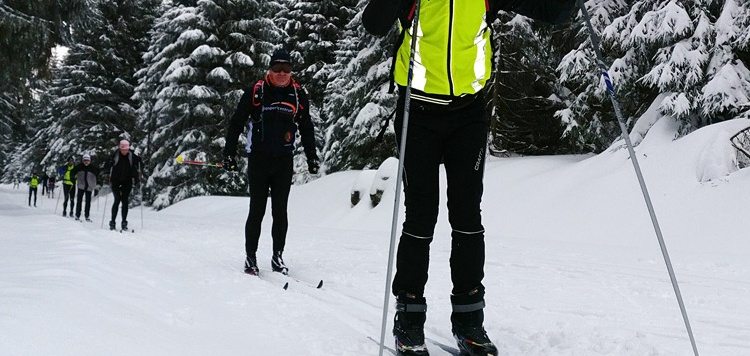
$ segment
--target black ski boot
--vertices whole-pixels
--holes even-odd
[[[259,273],[259,269],[258,269],[256,257],[254,255],[252,256],[248,256],[245,261],[244,270],[244,272],[251,275],[256,275],[256,277]]]
[[[121,229],[124,231],[128,231],[128,222],[124,220],[121,223]]]
[[[430,356],[425,344],[424,329],[424,324],[426,320],[426,301],[424,297],[418,297],[401,291],[397,297],[397,302],[396,307],[397,311],[394,320],[393,334],[395,339],[395,348],[399,356]]]
[[[110,230],[116,230],[116,222],[113,220],[112,219],[109,223],[109,226]]]
[[[485,305],[484,300],[484,287],[481,285],[464,294],[456,295],[452,295],[451,299],[453,306],[453,313],[451,314],[452,332],[457,342],[461,356],[493,356],[497,355],[498,350],[488,337],[483,327],[483,320],[484,318],[483,309]]]
[[[275,272],[279,272],[285,275],[289,274],[288,273],[288,269],[285,264],[283,260],[282,255],[283,251],[275,251],[273,254],[271,263],[272,265],[272,270]]]
[[[451,320],[453,325],[452,332],[457,341],[460,355],[471,356],[493,356],[498,355],[498,351],[496,347],[489,338],[483,327],[483,310],[464,313],[452,313]]]

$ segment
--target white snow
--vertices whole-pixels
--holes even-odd
[[[394,193],[389,190],[375,209],[364,203],[351,207],[349,193],[360,172],[339,172],[291,189],[290,224],[285,259],[294,277],[309,282],[326,281],[320,290],[292,281],[288,290],[281,289],[287,278],[268,272],[271,252],[270,210],[265,219],[258,255],[263,279],[242,274],[247,198],[211,196],[188,199],[162,211],[131,209],[129,220],[136,234],[101,230],[102,219],[109,219],[110,198],[92,202],[94,223],[79,223],[61,216],[55,199],[39,198],[38,208],[27,207],[26,186],[14,191],[9,184],[0,188],[0,355],[377,355]],[[626,150],[619,149],[592,156],[490,158],[486,168],[483,220],[486,230],[486,329],[504,355],[542,356],[585,355],[662,356],[693,355],[654,232]],[[750,243],[747,220],[750,197],[750,169],[736,170],[731,163],[728,136],[749,125],[750,120],[735,120],[709,126],[674,141],[676,125],[664,118],[655,122],[636,150],[649,189],[702,356],[750,356]],[[429,307],[426,331],[431,355],[447,355],[437,344],[453,345],[450,333],[449,271],[450,233],[443,194],[426,293]]]

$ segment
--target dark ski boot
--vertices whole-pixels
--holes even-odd
[[[452,312],[451,319],[453,325],[452,332],[457,342],[460,351],[460,355],[465,356],[491,356],[498,355],[498,351],[496,347],[489,338],[483,327],[483,310],[461,313]]]
[[[112,219],[109,223],[109,226],[110,230],[116,230],[116,222],[113,220]]]
[[[275,272],[279,272],[285,275],[289,274],[288,273],[288,269],[285,264],[283,260],[282,255],[283,251],[275,251],[273,254],[271,263],[272,265],[272,270]]]
[[[259,273],[259,270],[257,265],[257,261],[255,256],[248,256],[245,261],[244,270],[244,272],[251,275],[256,275],[256,277]]]
[[[124,220],[121,223],[121,229],[124,231],[128,231],[128,222]]]
[[[425,344],[424,329],[424,324],[426,320],[426,301],[424,297],[418,297],[414,295],[402,292],[397,296],[396,313],[394,320],[393,334],[395,341],[395,348],[399,356],[430,356]]]
[[[467,292],[462,294],[457,294],[451,295],[451,300],[453,307],[453,313],[451,314],[452,332],[457,342],[461,356],[492,356],[497,355],[497,348],[488,337],[483,327],[483,322],[484,318],[483,309],[485,305],[484,298],[484,287],[481,285]]]

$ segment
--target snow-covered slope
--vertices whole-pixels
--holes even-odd
[[[270,273],[270,212],[265,222],[258,255],[263,279],[243,275],[244,229],[248,198],[204,197],[189,199],[159,212],[132,208],[129,220],[137,233],[119,233],[100,229],[101,219],[109,214],[103,198],[93,202],[93,223],[80,223],[61,217],[55,199],[39,198],[38,208],[26,207],[26,187],[14,191],[9,184],[0,187],[0,355],[377,355],[393,202],[393,188],[387,189],[381,204],[372,209],[367,196],[352,208],[349,194],[360,172],[340,172],[292,189],[290,200],[290,226],[285,259],[295,279],[287,291],[281,288],[289,279]],[[504,355],[542,356],[623,355],[692,355],[691,349],[664,263],[627,151],[614,148],[597,156],[534,157],[491,159],[487,164],[483,210],[487,246],[486,285],[487,291],[486,328]],[[660,118],[636,148],[702,355],[750,356],[750,230],[747,221],[750,205],[750,170],[735,170],[728,137],[750,123],[740,119],[707,127],[673,142],[675,123]],[[443,206],[432,249],[430,275],[426,293],[429,309],[426,331],[432,356],[449,354],[439,344],[453,345],[450,333],[449,227]],[[306,285],[323,278],[325,286],[319,290]]]

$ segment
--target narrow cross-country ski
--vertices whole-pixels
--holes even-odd
[[[315,282],[309,282],[305,280],[302,280],[291,275],[273,271],[268,269],[263,268],[259,268],[259,272],[258,277],[271,276],[275,276],[271,278],[284,279],[285,282],[282,289],[288,289],[290,281],[295,284],[307,287],[308,288],[321,289],[324,283],[322,279]]]
[[[253,279],[262,280],[263,280],[270,283],[277,283],[282,286],[280,287],[284,290],[287,290],[289,286],[289,282],[287,281],[282,281],[283,283],[282,285],[281,282],[277,281],[279,279],[275,276],[281,274],[271,274],[265,273],[262,275],[259,273],[255,273],[243,272],[245,275]]]

